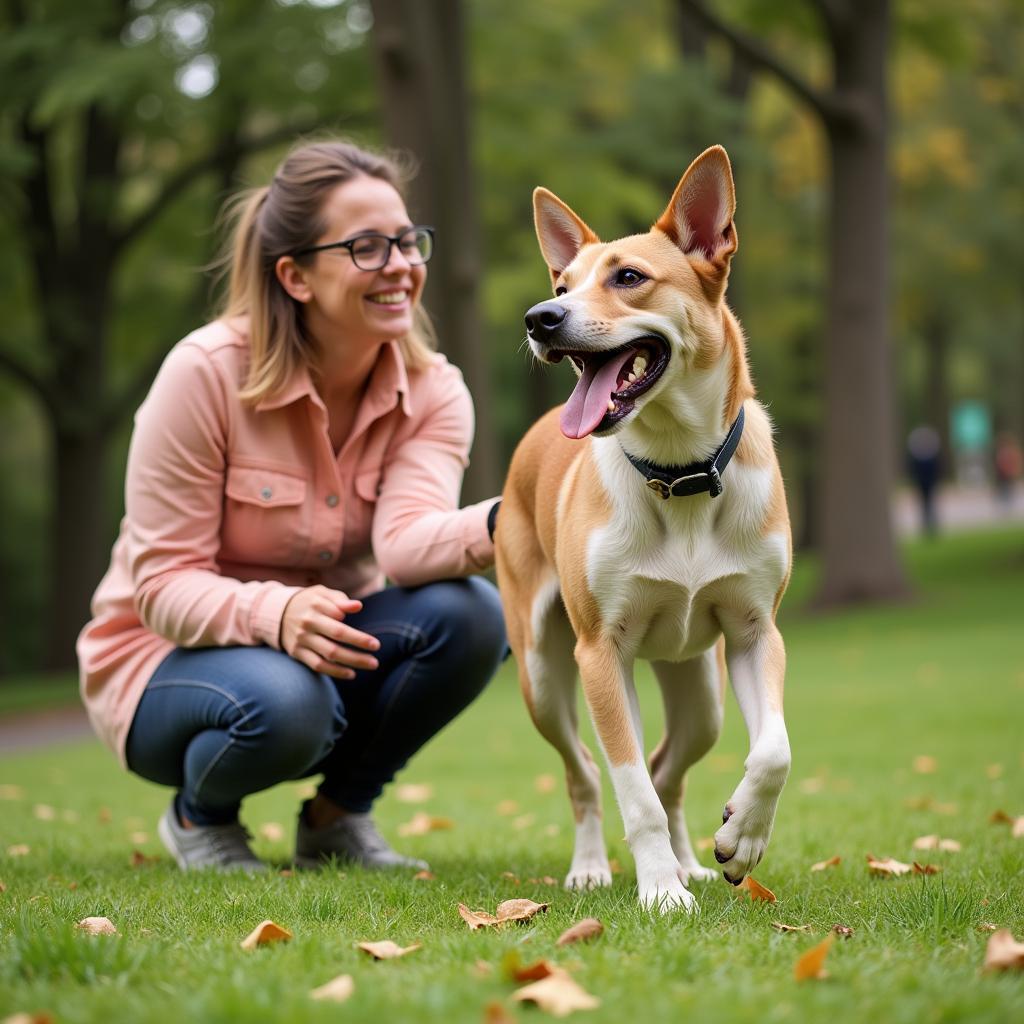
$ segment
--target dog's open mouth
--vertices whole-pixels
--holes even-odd
[[[654,384],[668,366],[669,350],[663,339],[655,336],[645,336],[615,350],[598,352],[571,350],[555,350],[548,353],[547,361],[558,362],[564,357],[571,359],[580,371],[579,380],[562,410],[560,423],[563,434],[572,439],[582,438],[596,431],[607,431],[632,411],[636,400]]]

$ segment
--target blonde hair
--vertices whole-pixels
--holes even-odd
[[[232,228],[219,268],[228,278],[227,295],[219,314],[222,318],[248,317],[250,354],[247,377],[239,393],[243,401],[254,404],[279,393],[302,364],[315,374],[320,357],[313,340],[304,329],[302,304],[290,297],[277,279],[275,266],[279,258],[316,244],[325,227],[322,211],[328,196],[337,186],[363,176],[381,179],[400,191],[407,175],[396,161],[343,141],[328,141],[302,145],[292,151],[277,169],[270,185],[244,191],[229,201],[225,210]],[[413,329],[398,342],[407,371],[414,372],[430,364],[436,344],[434,330],[426,311],[417,303]]]

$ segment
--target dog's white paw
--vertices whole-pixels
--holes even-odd
[[[735,795],[726,806],[723,825],[715,834],[715,858],[721,865],[724,878],[736,886],[761,860],[767,847],[774,821],[776,800],[741,803]]]
[[[590,890],[596,888],[609,886],[613,883],[610,867],[607,863],[603,865],[596,863],[579,865],[573,865],[565,879],[564,885],[566,889],[581,890]]]
[[[638,881],[638,888],[641,905],[649,910],[666,913],[680,908],[688,912],[696,909],[696,900],[692,893],[685,886],[681,867],[674,872]]]
[[[718,877],[718,873],[713,869],[705,867],[697,862],[694,861],[689,863],[681,862],[680,867],[682,874],[684,884],[689,885],[694,882],[698,883],[702,883],[714,880]]]

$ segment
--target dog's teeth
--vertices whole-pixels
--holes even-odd
[[[610,413],[615,412],[615,404],[613,400],[609,399],[607,408]]]
[[[627,378],[629,383],[634,383],[638,379],[636,374],[630,373]]]
[[[647,359],[643,356],[638,356],[634,358],[633,366],[633,370],[638,376],[643,374],[647,365]]]

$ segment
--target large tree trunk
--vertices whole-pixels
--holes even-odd
[[[411,190],[413,216],[437,225],[437,253],[431,264],[425,302],[438,329],[440,347],[463,372],[473,398],[476,414],[476,437],[463,491],[464,501],[478,500],[496,493],[500,484],[487,349],[479,308],[479,287],[482,262],[476,192],[470,151],[468,97],[465,85],[464,27],[460,0],[373,0],[374,38],[386,136],[392,145],[411,151],[421,163]]]
[[[888,46],[888,0],[865,0],[846,26],[840,45],[835,46],[835,83],[838,91],[857,98],[861,114],[855,119],[830,119],[826,123],[830,145],[831,177],[826,338],[824,461],[821,530],[823,574],[816,602],[824,606],[903,596],[908,588],[896,551],[890,505],[894,486],[891,372],[887,322],[889,273],[886,63]]]

